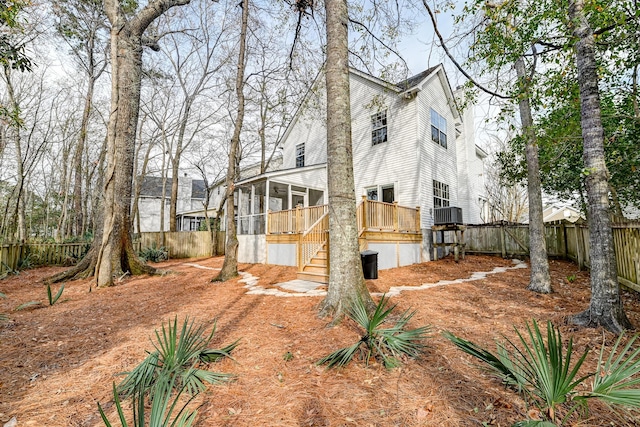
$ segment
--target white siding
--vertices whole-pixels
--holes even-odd
[[[455,136],[455,121],[454,114],[438,72],[431,75],[423,85],[417,96],[418,106],[418,116],[419,128],[418,132],[420,177],[418,181],[419,186],[422,228],[430,227],[433,223],[433,179],[449,186],[450,206],[458,206],[458,174],[456,157],[457,143]],[[431,140],[431,107],[447,120],[447,149]]]
[[[357,75],[351,75],[352,119],[352,132],[355,190],[357,198],[366,195],[365,188],[373,186],[394,185],[395,200],[402,206],[418,206],[418,194],[415,189],[419,174],[417,162],[409,160],[416,158],[417,148],[415,136],[416,132],[416,102],[405,99],[396,92],[383,87]],[[387,113],[387,141],[372,146],[372,127],[371,116],[386,109]]]
[[[305,166],[326,163],[326,112],[325,95],[319,95],[311,94],[304,104],[298,112],[296,117],[287,132],[283,141],[283,169],[296,168],[296,157],[295,146],[301,143],[305,143]],[[316,90],[317,93],[324,92],[324,86],[320,90]]]
[[[472,106],[466,109],[463,116],[463,120],[462,133],[458,139],[462,142],[457,147],[458,161],[458,174],[459,184],[458,193],[459,207],[461,207],[463,212],[463,219],[465,223],[477,224],[482,222],[481,215],[482,204],[479,200],[485,195],[484,176],[484,168],[483,159],[477,155],[475,143],[475,137],[474,110]]]

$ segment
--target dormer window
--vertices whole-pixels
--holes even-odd
[[[372,145],[376,145],[382,143],[387,142],[387,110],[384,110],[372,115],[371,117],[372,127]]]
[[[305,145],[306,144],[303,143],[296,145],[296,168],[303,167],[304,167],[305,163]]]
[[[431,133],[432,141],[440,145],[445,148],[447,148],[447,122],[445,118],[432,109],[430,109],[431,117]]]

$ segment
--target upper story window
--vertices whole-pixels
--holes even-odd
[[[451,206],[450,205],[449,185],[443,183],[435,180],[433,180],[433,194],[434,208],[439,208]]]
[[[372,115],[371,117],[372,127],[372,145],[376,145],[382,143],[387,142],[387,110],[384,110]]]
[[[296,167],[303,167],[305,164],[305,145],[306,144],[303,143],[296,145]]]
[[[433,141],[438,144],[447,149],[447,122],[445,118],[432,109],[430,109],[431,117],[431,136]]]

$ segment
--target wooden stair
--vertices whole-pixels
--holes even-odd
[[[324,245],[322,249],[318,251],[310,261],[310,262],[305,265],[302,270],[298,272],[297,277],[298,279],[322,283],[328,283],[328,263],[326,245]]]

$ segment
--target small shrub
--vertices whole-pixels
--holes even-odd
[[[50,307],[51,306],[55,304],[63,293],[65,285],[63,284],[58,291],[55,296],[52,296],[52,292],[51,288],[49,284],[47,284],[47,294]]]
[[[404,329],[416,312],[405,311],[394,324],[388,328],[382,328],[381,326],[393,311],[396,305],[388,307],[389,301],[384,294],[377,305],[373,314],[369,315],[363,301],[358,299],[347,312],[349,317],[364,329],[364,333],[359,341],[348,347],[343,348],[320,359],[317,364],[327,364],[327,368],[344,366],[350,362],[358,353],[367,365],[372,357],[381,360],[387,369],[391,369],[400,365],[400,358],[405,356],[416,357],[422,352],[425,346],[422,341],[427,338],[430,330],[429,325],[409,330]]]
[[[576,281],[577,277],[576,273],[571,275],[567,276],[566,279],[568,283],[574,283]]]
[[[145,247],[140,251],[139,255],[144,261],[159,262],[164,261],[168,259],[168,252],[166,248],[162,246],[158,248],[154,245],[151,247]]]
[[[233,377],[228,374],[218,373],[205,370],[198,367],[230,356],[231,351],[238,345],[237,341],[221,349],[208,348],[215,331],[215,326],[209,335],[204,333],[204,325],[185,320],[178,335],[177,317],[160,331],[155,332],[156,340],[153,344],[155,348],[144,361],[131,371],[119,386],[113,385],[114,401],[122,427],[128,427],[120,400],[120,395],[132,398],[134,427],[145,427],[148,418],[150,427],[163,426],[175,426],[188,427],[194,423],[198,411],[187,410],[187,406],[196,395],[205,389],[205,383],[213,384],[227,381]],[[102,408],[98,403],[99,412],[106,427],[112,426]],[[150,407],[148,417],[144,413]]]
[[[621,344],[623,335],[619,336],[608,358],[604,361],[604,344],[601,350],[596,372],[580,376],[579,371],[589,351],[587,348],[572,365],[571,361],[575,357],[572,339],[564,346],[560,331],[547,321],[546,343],[535,319],[531,326],[527,323],[527,338],[516,328],[520,346],[506,338],[506,344],[498,342],[495,354],[471,342],[455,336],[449,332],[444,332],[444,336],[462,350],[485,363],[488,370],[524,396],[528,402],[538,407],[546,416],[548,420],[534,425],[532,420],[519,422],[519,426],[550,425],[547,421],[563,424],[574,412],[581,410],[585,415],[588,410],[587,403],[589,399],[598,398],[610,406],[620,406],[633,409],[640,409],[640,389],[636,388],[640,383],[640,348],[633,349],[633,345],[638,336],[632,337],[623,348]],[[593,377],[591,390],[585,390],[578,386]]]
[[[143,362],[130,372],[119,386],[119,391],[126,396],[131,396],[141,390],[145,391],[151,389],[158,378],[166,373],[176,377],[176,384],[180,388],[184,385],[189,395],[194,395],[206,389],[204,383],[214,384],[230,380],[230,375],[218,373],[196,368],[196,366],[217,361],[225,357],[230,357],[230,353],[238,345],[237,341],[221,349],[208,348],[215,332],[215,325],[210,334],[204,335],[204,324],[195,325],[186,318],[178,335],[177,317],[166,325],[162,324],[161,332],[156,330],[155,334],[156,338],[155,349]]]
[[[61,296],[64,290],[65,285],[63,284],[55,295],[55,297],[52,293],[51,286],[47,283],[47,298],[50,306],[53,306],[57,302]],[[45,305],[40,301],[31,301],[26,303],[21,304],[14,310],[19,311],[32,307],[35,308],[39,308]]]

